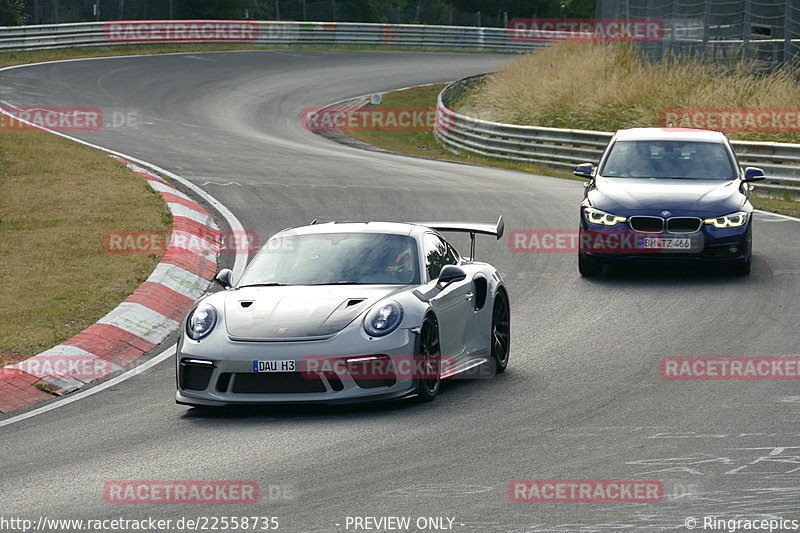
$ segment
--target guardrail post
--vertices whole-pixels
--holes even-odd
[[[792,56],[791,52],[793,28],[792,21],[793,0],[785,0],[784,29],[784,45],[783,60],[784,64],[790,64],[792,60]]]
[[[749,47],[752,29],[751,28],[751,0],[744,0],[743,29],[743,36],[744,58],[747,61],[750,57],[750,52]]]

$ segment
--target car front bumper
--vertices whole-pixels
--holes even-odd
[[[191,341],[184,336],[179,341],[176,359],[177,403],[204,406],[220,406],[232,404],[277,404],[322,403],[330,404],[385,400],[410,396],[416,392],[416,374],[408,369],[409,359],[417,351],[418,333],[411,329],[399,329],[384,337],[371,339],[362,334],[359,328],[348,328],[333,337],[323,340],[275,342],[242,342],[218,339],[213,343]],[[386,372],[351,373],[344,362],[349,358],[361,358],[379,355],[381,362],[391,360],[392,365],[381,366]],[[275,362],[294,361],[295,370],[291,372],[255,372],[254,361],[268,361]],[[392,373],[391,368],[405,370]]]
[[[620,261],[661,261],[712,262],[735,262],[747,260],[752,253],[752,239],[751,220],[744,225],[736,228],[717,229],[705,224],[700,231],[689,234],[651,233],[635,232],[629,228],[619,231],[631,237],[629,241],[635,244],[631,247],[624,247],[618,250],[601,249],[597,252],[590,247],[581,247],[581,253],[598,261],[609,263]],[[690,238],[693,246],[688,250],[675,251],[671,250],[636,250],[639,240],[646,237],[679,238]],[[598,232],[596,227],[589,228],[587,222],[581,221],[581,232]],[[613,230],[598,230],[608,232],[613,232]]]

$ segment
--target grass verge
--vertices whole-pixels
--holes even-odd
[[[0,355],[24,357],[37,354],[71,337],[95,322],[115,307],[148,277],[160,259],[160,255],[109,254],[103,248],[103,235],[109,230],[141,230],[168,231],[171,227],[171,215],[162,200],[144,180],[108,156],[51,134],[39,131],[0,131],[0,256],[3,265],[0,276]]]
[[[395,131],[377,129],[373,130],[351,131],[345,132],[350,136],[360,141],[388,150],[416,156],[437,158],[446,160],[490,166],[583,181],[584,180],[560,169],[543,165],[536,165],[467,153],[455,154],[444,148],[436,139],[430,129],[423,131]],[[435,109],[438,94],[443,89],[444,84],[434,85],[391,92],[385,95],[382,102],[371,107],[384,108],[418,108]],[[779,213],[800,218],[800,202],[794,201],[787,195],[770,196],[765,194],[753,197],[753,204],[758,209]]]

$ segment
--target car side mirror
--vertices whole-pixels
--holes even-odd
[[[594,176],[592,175],[593,169],[593,164],[589,163],[584,163],[579,165],[574,169],[573,174],[576,176],[588,179],[590,179]]]
[[[464,280],[466,277],[466,272],[457,266],[453,265],[445,265],[441,271],[438,279],[438,283],[446,286],[454,282]]]
[[[226,268],[219,271],[214,278],[216,282],[226,290],[232,288],[233,285],[232,280],[232,271]]]
[[[766,177],[764,172],[761,168],[748,166],[745,170],[744,182],[751,182],[764,180]]]

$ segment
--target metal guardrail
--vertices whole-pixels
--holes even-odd
[[[142,41],[121,42],[109,37],[108,29],[115,26],[151,28],[158,25],[174,28],[181,25],[216,24],[251,24],[258,28],[252,38],[224,40],[210,39],[202,41],[210,43],[237,42],[256,45],[383,46],[425,48],[496,52],[525,52],[548,45],[548,43],[512,39],[508,29],[502,28],[402,24],[253,21],[154,21],[117,21],[7,27],[0,27],[0,51],[81,46],[101,46],[127,44],[141,44]],[[146,41],[164,43],[199,42],[176,38],[160,38]]]
[[[228,43],[233,42],[257,45],[287,45],[401,47],[513,53],[530,51],[547,46],[548,42],[513,40],[507,28],[436,26],[403,24],[347,23],[272,21],[163,21],[116,21],[67,24],[0,27],[0,52],[4,51],[79,46],[100,46],[151,43]],[[473,152],[488,156],[570,168],[582,162],[597,162],[612,133],[604,132],[512,125],[482,120],[457,113],[450,107],[462,93],[481,81],[482,75],[457,81],[447,86],[438,97],[436,114],[438,139],[451,150]],[[757,187],[800,192],[800,144],[733,141],[733,146],[742,164],[762,166],[769,178]],[[159,38],[127,39],[113,38],[113,29],[166,28],[173,30],[181,27],[225,25],[246,25],[254,30],[245,38],[238,38],[234,32],[226,39],[191,39],[175,37],[176,31],[163,31]]]
[[[608,132],[513,125],[483,120],[458,113],[452,109],[460,96],[483,81],[485,74],[466,78],[449,84],[439,95],[437,100],[435,136],[445,147],[455,152],[470,152],[496,158],[536,163],[572,170],[578,164],[586,162],[597,164],[613,133]],[[764,142],[730,141],[742,166],[757,166],[765,169],[767,180],[753,184],[758,188],[792,192],[800,192],[800,144]]]

